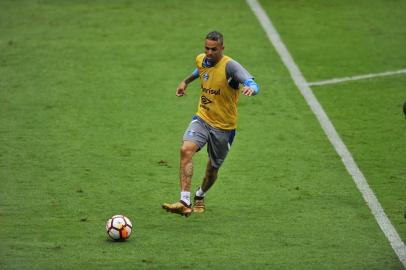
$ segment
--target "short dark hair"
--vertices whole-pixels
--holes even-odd
[[[220,32],[216,31],[211,31],[213,32],[209,32],[206,36],[206,39],[210,40],[217,41],[221,44],[223,44],[223,36]]]

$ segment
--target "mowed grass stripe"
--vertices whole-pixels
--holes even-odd
[[[295,89],[289,75],[244,1],[190,1],[153,1],[35,1],[1,1],[0,54],[1,89],[0,108],[1,131],[0,158],[1,169],[0,212],[1,225],[0,234],[0,269],[115,269],[119,266],[141,269],[270,269],[399,269],[399,263],[361,199],[300,94]],[[178,165],[180,140],[185,128],[196,109],[199,91],[199,84],[191,85],[185,98],[176,98],[173,93],[179,81],[194,69],[194,56],[202,51],[204,34],[213,29],[222,30],[226,39],[226,52],[245,65],[261,85],[261,94],[255,98],[240,98],[240,117],[236,140],[216,183],[207,198],[207,213],[186,219],[168,214],[160,209],[160,203],[178,200]],[[109,241],[104,230],[105,222],[112,214],[128,214],[134,224],[134,232],[128,242],[118,244]],[[203,149],[195,158],[194,189],[200,184],[207,155]],[[207,6],[217,6],[208,12]],[[243,37],[241,33],[249,33],[250,37]]]
[[[283,3],[276,1],[263,2],[265,7],[271,5],[268,11],[292,54],[307,79],[320,79],[375,72],[379,73],[383,70],[393,70],[404,69],[406,38],[405,31],[406,13],[402,12],[406,7],[406,2],[402,1],[387,2],[362,0],[355,2],[347,0],[332,2],[319,2],[311,4],[303,4]],[[321,103],[357,162],[400,235],[404,243],[406,239],[406,223],[404,217],[406,201],[403,188],[406,172],[402,153],[406,151],[404,127],[405,123],[402,111],[403,103],[406,99],[406,90],[404,86],[405,77],[401,74],[394,76],[375,78],[363,81],[344,82],[338,85],[313,88],[318,99],[323,98]]]
[[[338,154],[341,158],[347,170],[352,177],[358,189],[371,210],[378,223],[404,267],[406,268],[406,247],[396,230],[388,218],[376,196],[370,187],[365,177],[359,168],[348,149],[340,137],[332,123],[318,101],[309,85],[297,66],[266,13],[256,0],[246,0],[263,27],[270,41],[273,45],[290,73],[293,80],[319,121],[328,138]]]
[[[404,87],[406,80],[406,76],[384,77],[367,80],[355,81],[334,85],[330,85],[318,87],[315,93],[333,120],[343,139],[352,152],[378,197],[404,242],[406,238],[406,221],[404,217],[406,200],[404,185],[406,170],[404,157],[406,135],[405,131],[406,123],[402,110],[403,103],[406,98],[406,91]]]

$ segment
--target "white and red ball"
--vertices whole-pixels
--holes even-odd
[[[122,215],[115,215],[109,219],[106,224],[106,230],[111,239],[118,241],[120,240],[122,241],[127,239],[130,237],[132,230],[132,224],[130,220],[126,216]]]

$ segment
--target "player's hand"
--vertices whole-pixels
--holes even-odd
[[[187,93],[185,93],[187,86],[187,85],[183,80],[179,85],[176,91],[176,96],[180,97],[185,95]]]
[[[247,86],[244,86],[241,91],[242,94],[247,96],[251,96],[254,95],[254,90]]]

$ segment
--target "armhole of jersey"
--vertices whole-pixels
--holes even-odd
[[[205,55],[206,54],[199,54],[196,58],[196,64],[197,68],[202,68]]]

